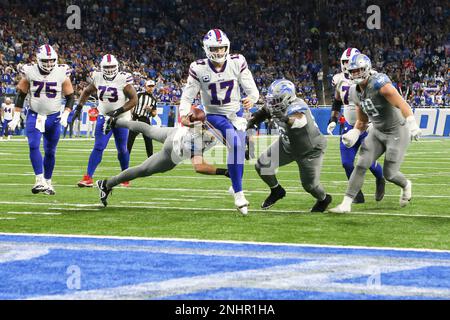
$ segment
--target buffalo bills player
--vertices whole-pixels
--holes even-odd
[[[207,58],[198,60],[190,64],[188,80],[181,97],[180,108],[181,121],[184,126],[193,126],[188,116],[193,101],[200,91],[202,105],[204,105],[207,116],[207,123],[213,127],[216,132],[221,134],[228,150],[228,159],[227,164],[232,184],[235,205],[242,214],[247,214],[249,203],[246,199],[243,190],[242,183],[245,155],[245,138],[246,122],[241,109],[241,102],[244,108],[249,109],[258,101],[259,93],[251,72],[248,68],[246,60],[241,54],[229,54],[230,42],[225,33],[219,29],[212,29],[204,36],[203,45]],[[242,99],[240,87],[247,96]]]
[[[92,77],[92,83],[85,88],[80,98],[77,108],[77,112],[81,112],[83,106],[91,95],[96,92],[98,96],[98,103],[99,117],[98,115],[95,131],[95,140],[94,147],[90,155],[88,164],[87,171],[82,180],[78,182],[78,187],[93,187],[93,182],[92,178],[97,167],[101,163],[103,152],[113,134],[118,154],[118,158],[122,170],[127,169],[129,164],[129,153],[127,149],[128,128],[115,128],[106,134],[104,131],[104,125],[110,116],[116,118],[131,120],[130,110],[136,105],[138,100],[136,91],[133,85],[133,78],[131,74],[124,72],[119,72],[119,62],[112,54],[107,54],[103,56],[100,66],[102,71],[94,71]],[[128,182],[123,184],[128,187]]]

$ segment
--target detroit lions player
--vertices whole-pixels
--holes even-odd
[[[186,159],[190,159],[196,172],[204,174],[217,175],[223,175],[229,177],[228,170],[215,167],[205,162],[203,157],[203,153],[215,145],[216,141],[213,134],[202,127],[202,125],[191,127],[158,127],[152,126],[143,122],[127,121],[123,119],[115,119],[111,118],[109,121],[110,128],[127,128],[130,130],[141,133],[145,136],[163,143],[162,149],[158,152],[152,155],[140,165],[135,167],[129,168],[117,175],[106,180],[98,180],[96,183],[100,192],[100,201],[107,207],[107,198],[115,185],[138,178],[150,176],[159,173],[167,172]]]
[[[401,187],[400,206],[407,206],[412,196],[412,185],[399,170],[409,144],[412,139],[418,140],[422,132],[416,122],[410,107],[392,84],[387,75],[371,71],[371,61],[365,54],[354,55],[348,67],[350,78],[356,83],[351,86],[349,94],[350,100],[355,103],[357,112],[357,119],[355,127],[342,136],[343,143],[348,147],[352,147],[358,140],[361,133],[367,129],[369,119],[374,125],[361,145],[360,154],[357,164],[349,180],[349,184],[342,203],[329,211],[335,213],[351,212],[351,205],[354,198],[363,185],[365,173],[372,163],[384,153],[385,157],[383,170],[385,179]]]
[[[98,115],[95,131],[95,140],[94,147],[90,155],[88,164],[87,171],[82,180],[78,182],[78,187],[93,187],[93,182],[92,178],[97,167],[101,162],[104,149],[106,148],[110,138],[114,135],[115,144],[118,152],[118,158],[122,170],[127,169],[129,164],[129,153],[127,149],[128,128],[115,128],[106,134],[103,129],[108,116],[122,118],[129,120],[131,116],[129,111],[137,104],[137,93],[133,86],[133,78],[131,74],[124,72],[119,72],[119,62],[112,54],[107,54],[102,57],[100,66],[102,71],[94,71],[92,77],[92,83],[87,86],[83,91],[77,107],[77,113],[81,112],[83,106],[91,95],[97,91],[99,116]],[[128,186],[127,181],[123,185]]]
[[[234,191],[235,205],[241,213],[247,214],[249,204],[244,195],[242,183],[245,155],[245,137],[246,121],[242,116],[241,103],[247,109],[252,107],[259,97],[259,93],[244,56],[237,54],[229,54],[230,42],[225,33],[218,29],[212,29],[206,34],[203,40],[203,48],[206,53],[207,58],[191,63],[187,83],[183,91],[180,102],[181,123],[186,126],[192,125],[187,115],[190,110],[192,102],[200,91],[202,105],[204,105],[207,116],[207,122],[220,132],[228,149],[228,157],[227,164],[232,183],[232,187]],[[241,87],[247,96],[241,99]]]
[[[279,183],[275,174],[278,167],[286,165],[294,161],[297,163],[303,188],[317,200],[310,212],[323,212],[332,201],[332,197],[326,193],[320,182],[320,173],[327,142],[325,138],[321,133],[306,103],[301,99],[296,97],[296,87],[291,81],[284,79],[278,79],[271,84],[266,95],[266,105],[254,113],[248,124],[248,129],[272,116],[280,131],[280,138],[273,143],[258,159],[255,168],[261,178],[270,188],[271,192],[261,206],[265,210],[274,205],[276,201],[284,197],[286,193],[284,189]]]
[[[344,134],[353,128],[356,122],[356,108],[354,104],[349,101],[349,90],[352,83],[347,68],[349,60],[356,54],[361,52],[355,48],[348,48],[343,53],[341,57],[341,68],[342,72],[334,76],[332,83],[335,88],[335,96],[332,107],[332,112],[327,131],[330,135],[334,134],[332,132],[336,126],[338,116],[340,114],[342,105],[344,105],[344,116],[346,121],[343,134]],[[367,135],[367,132],[363,132],[360,137],[353,147],[347,148],[343,143],[341,137],[340,146],[341,161],[348,179],[349,179],[354,169],[354,162],[359,148],[362,142]],[[385,180],[382,173],[382,168],[380,164],[375,162],[369,167],[376,179],[376,188],[375,197],[376,201],[381,201],[384,196],[385,190]],[[354,203],[364,203],[365,201],[362,191],[360,190],[354,199]]]
[[[56,149],[61,133],[61,125],[67,127],[67,120],[74,103],[74,92],[70,78],[70,68],[64,64],[58,64],[58,55],[49,44],[40,46],[37,55],[37,64],[28,64],[21,67],[22,77],[17,86],[17,93],[15,105],[15,112],[12,120],[9,124],[9,129],[14,130],[20,120],[20,115],[23,108],[25,99],[29,92],[30,98],[26,121],[26,133],[29,146],[31,163],[36,176],[36,181],[31,192],[35,194],[42,192],[49,195],[55,194],[51,179],[54,170]],[[66,100],[64,111],[61,115],[61,105],[62,93]],[[43,160],[40,150],[40,142],[43,135],[44,155]]]

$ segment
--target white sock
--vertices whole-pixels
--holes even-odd
[[[235,199],[240,199],[245,198],[244,192],[242,191],[238,192],[237,191],[234,195]]]
[[[51,179],[46,179],[47,184],[49,185],[53,184],[51,182]]]
[[[347,207],[351,207],[351,205],[353,202],[353,198],[349,197],[350,196],[345,195],[343,201],[342,200],[342,205],[346,206]]]
[[[37,175],[36,176],[36,181],[43,181],[44,180],[43,175],[44,174],[39,174]]]

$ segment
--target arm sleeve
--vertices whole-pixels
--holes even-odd
[[[331,110],[334,111],[336,111],[340,113],[341,112],[341,108],[343,104],[343,102],[338,100],[335,98],[334,97]]]
[[[188,77],[187,83],[183,90],[182,95],[180,101],[179,112],[180,110],[180,116],[184,116],[188,114],[190,112],[193,100],[195,99],[197,95],[200,90],[200,83],[198,79],[196,79],[190,74]]]

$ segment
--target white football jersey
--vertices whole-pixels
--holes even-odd
[[[334,75],[332,80],[332,84],[340,97],[344,107],[344,116],[346,120],[350,125],[354,126],[357,120],[356,107],[354,103],[350,101],[349,96],[349,91],[352,84],[351,80],[342,72],[341,73]]]
[[[94,71],[92,75],[92,82],[97,89],[98,103],[98,109],[100,115],[106,115],[111,112],[123,106],[126,102],[128,100],[123,91],[128,84],[133,85],[133,79],[130,73],[123,72],[119,72],[113,80],[108,80],[103,77],[103,73],[98,71]],[[117,117],[120,118],[131,119],[131,115],[130,111],[126,111]]]
[[[30,109],[39,114],[44,115],[48,115],[60,112],[62,100],[62,85],[65,80],[68,79],[71,70],[69,66],[65,64],[57,64],[49,74],[42,74],[36,64],[28,64],[23,66],[21,70],[25,78],[29,83],[30,105]]]
[[[201,102],[205,109],[205,113],[225,115],[230,118],[234,118],[236,113],[240,110],[241,100],[240,86],[247,96],[255,103],[258,101],[259,93],[251,72],[248,68],[246,60],[241,54],[230,54],[227,58],[221,70],[217,71],[211,62],[207,58],[199,60],[190,64],[188,80],[186,85],[183,90],[180,102],[180,115],[185,115],[189,112],[193,101],[199,92],[201,96]]]
[[[13,115],[15,106],[13,103],[9,104],[9,105],[5,103],[2,103],[3,117],[4,120],[11,120],[13,119]]]

